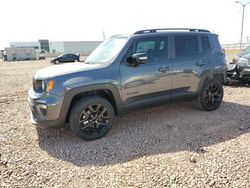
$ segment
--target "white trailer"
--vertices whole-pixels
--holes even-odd
[[[34,48],[25,48],[15,47],[11,47],[9,48],[5,48],[7,59],[7,61],[13,61],[30,60],[34,60],[36,59],[36,55],[35,50]]]

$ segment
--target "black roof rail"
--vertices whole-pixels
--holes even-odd
[[[152,33],[156,33],[158,31],[182,31],[197,32],[206,32],[210,33],[210,31],[208,30],[202,29],[186,28],[160,28],[158,29],[153,29],[141,30],[134,33],[135,34],[139,34]]]

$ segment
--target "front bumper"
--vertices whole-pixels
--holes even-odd
[[[61,128],[59,127],[64,127],[64,123],[62,123],[62,121],[60,117],[60,111],[62,106],[62,102],[61,98],[57,96],[52,94],[48,94],[38,95],[34,93],[33,89],[30,89],[29,92],[28,98],[28,102],[30,110],[31,118],[31,123],[38,126],[42,128],[49,128],[56,127]]]
[[[240,78],[245,79],[250,79],[250,66],[249,68],[245,68],[241,70],[239,74],[240,74]]]
[[[250,67],[248,66],[240,66],[236,64],[233,69],[227,71],[227,76],[228,80],[233,80],[231,79],[238,80],[250,80]]]

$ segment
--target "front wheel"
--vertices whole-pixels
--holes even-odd
[[[199,109],[208,111],[212,111],[218,108],[220,105],[222,101],[224,93],[222,84],[221,83],[221,82],[215,79],[213,79],[205,82],[201,91],[196,100],[196,105]]]
[[[101,97],[97,96],[88,96],[90,97],[85,97],[76,103],[76,104],[71,111],[70,116],[70,125],[71,129],[74,133],[80,137],[85,140],[94,140],[102,137],[107,134],[110,129],[111,129],[114,117],[114,110],[111,104],[105,99]]]

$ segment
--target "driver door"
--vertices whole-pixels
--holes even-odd
[[[170,59],[170,37],[166,36],[161,36],[159,37],[145,37],[138,39],[131,45],[122,62],[120,68],[121,81],[122,89],[123,101],[125,108],[136,106],[140,103],[147,104],[154,103],[157,101],[167,100],[170,98],[170,94],[172,85],[172,63]],[[127,62],[127,58],[137,53],[147,53],[147,64],[141,64],[137,66],[133,66]]]

